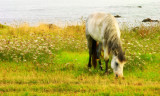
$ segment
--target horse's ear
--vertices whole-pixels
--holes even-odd
[[[115,50],[113,51],[116,57],[117,56],[118,56],[119,53]]]
[[[127,51],[124,51],[124,56],[126,52]]]
[[[123,53],[121,49],[120,52],[118,54],[118,59],[121,61],[119,62],[123,62],[126,61],[125,54],[125,53],[124,51]]]
[[[125,50],[123,53],[124,62],[126,62],[125,54]]]

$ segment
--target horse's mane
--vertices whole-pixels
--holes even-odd
[[[109,40],[107,43],[109,53],[113,52],[111,53],[118,57],[119,61],[121,62],[125,61],[125,53],[123,52],[121,42],[119,38],[114,38],[113,40]]]
[[[125,60],[125,58],[124,53],[122,49],[122,46],[121,41],[118,35],[117,31],[119,31],[119,27],[118,29],[116,25],[117,23],[115,19],[115,18],[112,17],[114,16],[110,16],[105,19],[106,21],[106,25],[107,25],[105,29],[104,38],[105,39],[104,46],[108,46],[108,52],[110,53],[112,52],[116,57],[117,55],[120,62],[126,61]]]

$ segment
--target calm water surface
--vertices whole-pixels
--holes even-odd
[[[97,11],[103,11],[108,13],[112,13],[114,15],[119,15],[123,17],[121,18],[117,18],[118,22],[123,22],[132,23],[139,22],[146,18],[156,19],[160,20],[160,0],[0,0],[0,23],[5,24],[3,23],[11,24],[16,23],[27,22],[32,25],[38,24],[39,22],[50,23],[55,23],[60,22],[65,23],[63,22],[70,21],[75,22],[79,21],[82,16],[85,18],[90,14]],[[137,7],[142,5],[142,8]]]

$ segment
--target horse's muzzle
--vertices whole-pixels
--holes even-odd
[[[117,77],[122,78],[123,78],[123,75],[121,75],[115,74],[116,78],[119,78]]]
[[[116,74],[116,77],[118,77],[118,74]]]

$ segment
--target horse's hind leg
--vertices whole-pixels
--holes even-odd
[[[89,50],[89,57],[88,68],[91,68],[91,52]]]
[[[100,58],[101,56],[102,44],[103,43],[99,43],[98,45],[97,52],[97,57],[100,67],[101,70],[104,70],[102,69],[101,60]]]
[[[86,34],[87,41],[89,52],[89,57],[88,68],[91,68],[91,59],[92,55],[93,51],[92,53],[92,48],[93,40],[91,36],[87,35]]]
[[[94,67],[95,69],[97,65],[97,44],[96,46],[97,42],[98,41],[93,40],[92,45],[92,63]]]

